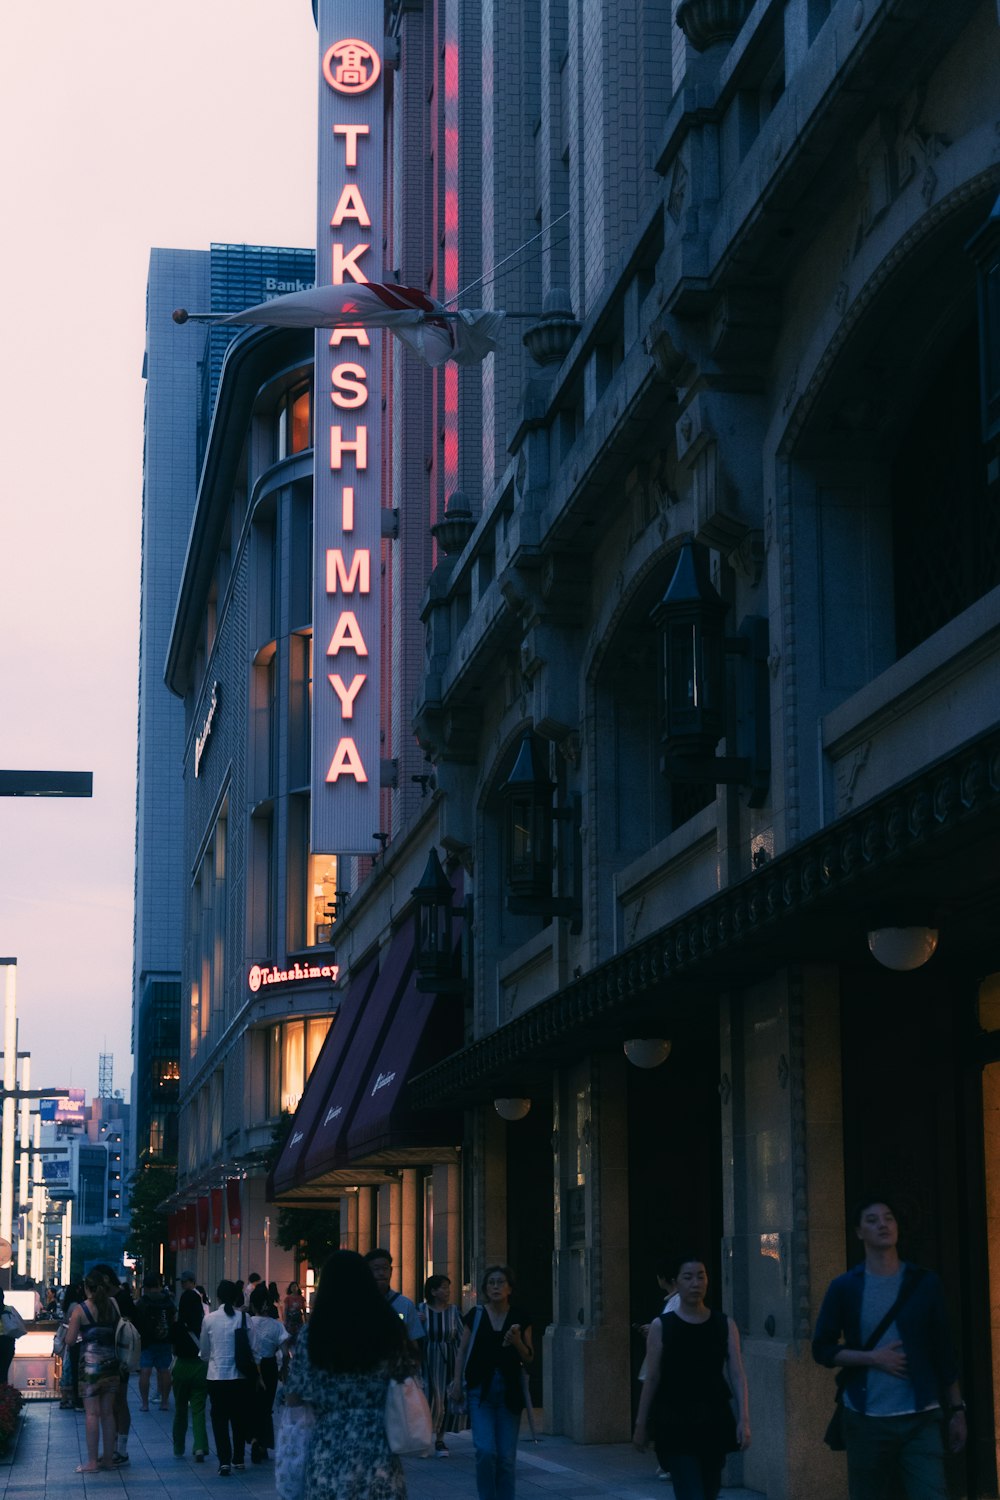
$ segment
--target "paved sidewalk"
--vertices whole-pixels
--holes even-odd
[[[63,1411],[52,1401],[30,1401],[13,1465],[0,1465],[0,1500],[206,1500],[248,1500],[275,1500],[272,1465],[248,1466],[244,1473],[220,1479],[214,1457],[197,1466],[190,1456],[180,1460],[173,1456],[171,1434],[172,1412],[162,1415],[154,1405],[148,1414],[133,1411],[128,1466],[113,1473],[78,1475],[73,1470],[86,1459],[83,1414]],[[539,1444],[522,1443],[518,1453],[517,1500],[673,1500],[672,1485],[655,1479],[655,1463],[651,1455],[639,1455],[628,1445],[578,1445],[565,1438],[544,1436]],[[410,1500],[476,1500],[472,1442],[468,1432],[449,1436],[449,1459],[405,1460]],[[722,1500],[762,1500],[757,1492],[729,1488],[722,1491]]]

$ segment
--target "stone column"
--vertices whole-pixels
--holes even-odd
[[[396,1273],[396,1287],[414,1302],[419,1301],[422,1284],[421,1268],[418,1258],[418,1228],[420,1213],[420,1181],[416,1169],[406,1168],[402,1172],[401,1206],[400,1259],[393,1258],[398,1269]]]

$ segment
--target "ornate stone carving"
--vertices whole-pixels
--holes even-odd
[[[526,331],[522,340],[533,360],[542,367],[555,366],[562,363],[578,336],[581,325],[573,314],[569,292],[561,288],[553,288],[545,297],[543,308],[543,317]]]
[[[465,494],[455,491],[446,500],[443,518],[430,527],[432,534],[444,553],[449,556],[461,553],[475,527],[476,523],[469,498]]]
[[[847,809],[852,805],[857,782],[868,760],[871,749],[871,740],[866,740],[854,748],[852,752],[836,763],[836,780],[839,804]]]
[[[682,0],[676,12],[676,21],[693,47],[700,52],[720,43],[731,43],[739,32],[751,8],[751,0]]]

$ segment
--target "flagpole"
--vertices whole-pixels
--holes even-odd
[[[239,312],[222,312],[202,314],[192,313],[183,308],[177,308],[172,314],[173,321],[180,326],[188,322],[213,323],[223,322],[229,318],[238,316]],[[419,321],[424,322],[432,322],[444,319],[460,320],[463,310],[443,310],[421,313]],[[532,319],[539,320],[546,315],[537,311],[526,311],[499,309],[487,309],[487,311],[501,313],[505,319]],[[316,327],[369,327],[369,321],[363,318],[342,318],[335,325],[317,324]],[[295,325],[270,325],[263,322],[259,324],[247,324],[244,326],[297,326]],[[375,327],[385,327],[375,323]]]

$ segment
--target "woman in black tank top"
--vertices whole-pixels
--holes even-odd
[[[746,1449],[750,1443],[748,1396],[736,1324],[723,1313],[711,1311],[705,1304],[707,1277],[704,1262],[688,1255],[678,1265],[676,1279],[681,1301],[677,1312],[662,1315],[651,1324],[647,1340],[647,1370],[632,1442],[643,1452],[652,1436],[660,1466],[670,1474],[677,1500],[717,1500],[726,1452]],[[730,1404],[735,1398],[736,1420]]]

